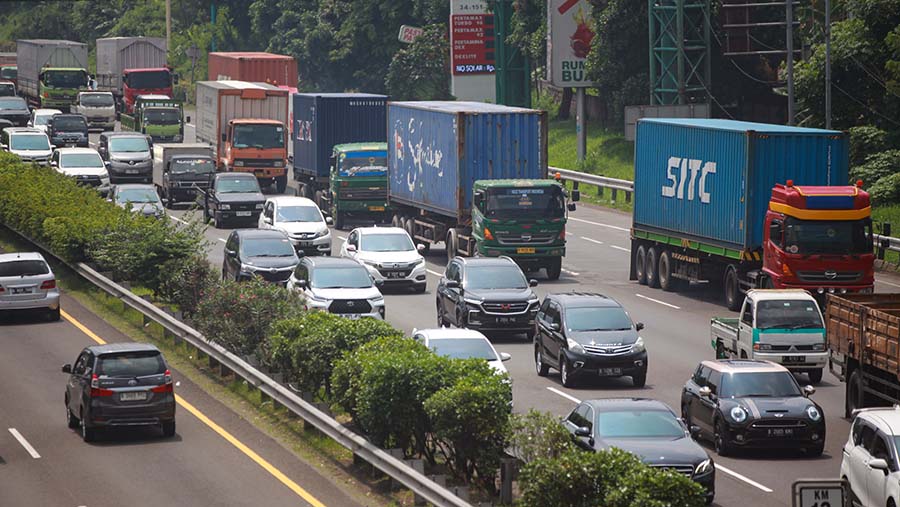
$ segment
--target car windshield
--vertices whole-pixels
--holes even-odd
[[[50,150],[50,145],[47,136],[42,134],[20,134],[11,136],[10,141],[10,149],[15,150],[42,150],[46,151]]]
[[[720,390],[720,396],[728,398],[757,397],[788,397],[801,395],[799,387],[791,373],[786,371],[782,372],[756,372],[734,373],[730,375],[723,375]]]
[[[208,159],[198,158],[200,159],[177,159],[172,161],[170,165],[171,172],[176,174],[187,173],[189,172],[199,174],[212,173],[216,170],[213,161]]]
[[[17,67],[3,67],[0,71],[0,79],[9,80],[13,80],[17,79]]]
[[[284,148],[284,128],[280,125],[258,124],[245,124],[234,126],[234,137],[233,146],[236,148],[254,148],[263,149]]]
[[[11,83],[0,83],[0,96],[15,96],[15,86]]]
[[[151,189],[137,188],[129,188],[127,189],[120,189],[116,194],[116,202],[121,204],[130,203],[158,203],[158,196],[155,190]]]
[[[465,285],[467,289],[524,289],[528,287],[527,281],[519,268],[511,265],[503,266],[492,265],[490,266],[471,266],[467,269]]]
[[[538,188],[488,188],[487,193],[486,204],[483,211],[487,216],[497,218],[523,217],[536,218],[558,218],[565,215],[565,200],[561,189],[555,186]]]
[[[311,206],[278,206],[276,216],[278,222],[322,222],[322,218],[318,208]]]
[[[147,352],[126,352],[101,355],[98,362],[96,374],[100,376],[113,377],[139,377],[165,374],[166,366],[161,354],[154,351]]]
[[[176,108],[153,108],[143,110],[143,123],[151,125],[177,125],[181,123],[181,117],[180,110]]]
[[[97,153],[72,153],[68,154],[60,154],[60,167],[97,168],[101,168],[105,167],[103,161]]]
[[[83,117],[75,116],[57,116],[53,118],[53,129],[59,131],[87,131],[87,123]]]
[[[387,171],[387,155],[386,151],[360,151],[356,152],[341,153],[340,157],[340,176],[385,176]]]
[[[47,113],[35,114],[34,125],[47,125],[53,116],[61,113],[55,112],[57,113]]]
[[[567,309],[565,315],[566,328],[570,331],[610,331],[619,330],[623,331],[631,329],[632,324],[631,320],[624,310],[620,307],[580,307]]]
[[[367,288],[372,287],[373,283],[366,269],[361,266],[342,266],[340,267],[316,268],[311,271],[311,287],[323,289],[330,288]]]
[[[98,93],[96,94],[84,94],[80,96],[80,101],[83,106],[92,107],[110,107],[114,105],[114,100],[112,94],[102,93]]]
[[[293,257],[295,253],[291,243],[287,238],[249,238],[242,241],[241,248],[243,257]]]
[[[361,234],[360,251],[383,252],[400,252],[416,250],[408,234],[404,233],[390,234]]]
[[[785,221],[784,245],[786,251],[793,254],[810,255],[830,254],[835,255],[858,254],[871,254],[873,250],[872,237],[872,219],[840,221],[812,220],[804,220],[788,217]]]
[[[218,180],[216,186],[216,190],[220,193],[260,193],[260,188],[256,178],[230,178],[226,177]]]
[[[49,274],[49,268],[45,261],[39,260],[15,260],[0,263],[0,277],[17,277]]]
[[[58,88],[85,88],[87,85],[87,76],[85,72],[80,70],[54,70],[43,73],[43,81],[45,85]]]
[[[481,359],[492,361],[498,360],[498,357],[487,341],[483,339],[455,338],[447,339],[436,339],[429,341],[428,345],[433,351],[439,355],[455,359],[466,359],[470,358]]]
[[[816,301],[800,300],[765,300],[757,303],[756,327],[763,329],[820,329],[825,327],[820,316]]]
[[[16,97],[4,98],[0,97],[0,110],[7,109],[27,109],[27,105],[23,99]]]
[[[126,81],[127,85],[131,88],[148,90],[153,89],[159,89],[168,88],[171,84],[170,72],[161,70],[159,71],[151,71],[131,72],[127,74]]]
[[[146,138],[142,137],[112,137],[109,141],[109,151],[114,153],[133,152],[146,152],[150,149]]]
[[[666,411],[658,410],[640,410],[628,411],[597,412],[595,426],[596,434],[602,438],[681,438],[685,436],[685,431],[674,415]]]

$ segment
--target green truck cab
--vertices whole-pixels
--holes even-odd
[[[390,209],[387,202],[387,143],[362,143],[341,144],[334,147],[330,172],[330,183],[327,195],[318,200],[332,216],[336,227],[341,229],[347,217],[373,219],[377,222],[386,222],[390,220]]]
[[[87,91],[88,77],[86,70],[78,68],[45,68],[41,70],[39,81],[39,92],[41,108],[53,108],[68,111],[71,106],[75,104],[79,92]]]
[[[184,126],[185,120],[190,122],[190,117],[184,119],[182,103],[163,95],[141,95],[136,98],[133,114],[121,113],[120,120],[122,129],[140,132],[151,136],[154,142],[170,142],[179,143],[184,141]]]

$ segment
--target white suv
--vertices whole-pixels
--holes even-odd
[[[897,447],[900,436],[900,407],[889,408],[874,408],[855,411],[849,439],[843,448],[843,456],[840,469],[841,477],[849,482],[851,490],[851,497],[863,506],[874,506],[897,505],[900,501],[900,461]]]
[[[375,280],[383,282],[385,286],[399,286],[412,287],[416,292],[423,293],[426,289],[426,261],[420,253],[425,248],[422,244],[416,247],[407,232],[401,228],[391,227],[365,227],[353,229],[341,248],[340,256],[350,258],[364,265]]]
[[[110,182],[109,175],[104,162],[96,150],[89,148],[59,148],[53,152],[50,165],[62,174],[75,178],[79,184],[95,188],[103,195],[108,195],[110,188]]]
[[[317,256],[315,257],[302,257],[287,284],[288,289],[300,292],[304,297],[307,308],[329,312],[341,316],[354,319],[365,317],[385,319],[385,301],[376,284],[364,268],[352,260],[332,257]]]
[[[49,160],[52,153],[52,149],[47,135],[39,130],[33,128],[21,127],[8,127],[3,130],[3,134],[0,138],[3,142],[2,147],[6,149],[11,153],[18,156],[24,162],[31,162],[45,165],[49,164]]]
[[[32,252],[0,254],[0,311],[9,311],[17,313],[26,310],[37,309],[46,310],[48,319],[55,321],[60,319],[60,292],[57,286],[55,276],[50,267],[41,254]]]
[[[258,225],[259,229],[270,229],[279,230],[287,234],[296,251],[305,255],[331,255],[332,239],[328,226],[332,218],[325,218],[316,204],[310,199],[292,196],[278,196],[268,198],[260,215]]]

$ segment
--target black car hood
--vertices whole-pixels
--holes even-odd
[[[813,401],[803,396],[798,395],[789,397],[758,397],[728,398],[720,400],[720,405],[724,411],[738,405],[745,409],[753,419],[778,417],[801,418],[807,418],[806,409],[810,406],[817,406]]]
[[[265,198],[262,193],[256,192],[249,192],[247,193],[217,193],[216,196],[219,202],[224,203],[228,203],[235,202],[239,203],[254,202],[264,202]]]
[[[625,345],[629,345],[635,343],[638,337],[638,332],[631,328],[631,329],[619,331],[584,331],[568,332],[566,336],[582,344]]]
[[[244,263],[257,268],[283,268],[295,266],[300,261],[295,257],[291,256],[291,257],[286,256],[284,257],[248,257],[243,259]]]
[[[699,444],[690,438],[686,436],[681,438],[625,438],[598,440],[595,445],[596,450],[614,447],[636,454],[644,463],[651,465],[697,464],[708,459],[708,455]]]
[[[502,302],[506,303],[513,302],[520,302],[535,298],[533,291],[529,288],[523,289],[471,289],[467,288],[465,292],[465,298],[478,299],[484,302]]]

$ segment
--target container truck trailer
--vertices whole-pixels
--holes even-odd
[[[97,39],[97,84],[99,90],[112,92],[119,104],[119,112],[133,113],[136,98],[141,95],[158,95],[173,96],[173,82],[177,79],[167,65],[167,47],[165,38],[151,37],[114,37]]]
[[[737,312],[747,291],[754,288],[807,289],[824,305],[824,293],[872,293],[874,278],[870,196],[857,185],[848,186],[848,139],[842,132],[722,120],[696,119],[645,119],[638,122],[635,152],[635,202],[633,218],[630,278],[644,284],[675,292],[690,282],[709,282],[721,284],[726,307]]]
[[[298,70],[297,61],[290,56],[280,55],[263,52],[211,52],[208,56],[208,77],[209,81],[224,80],[231,80],[266,83],[278,86],[286,86],[292,88],[298,88]]]
[[[17,41],[17,81],[19,93],[34,107],[58,109],[68,113],[74,104],[80,91],[86,91],[88,86],[88,52],[86,44],[64,40],[34,39]]]

